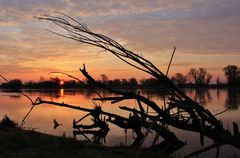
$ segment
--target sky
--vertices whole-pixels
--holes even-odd
[[[225,79],[222,68],[230,64],[240,66],[239,62],[240,56],[240,0],[127,0],[123,1],[111,0],[1,0],[0,2],[0,74],[9,79],[13,79],[18,78],[24,81],[38,81],[40,77],[48,78],[53,77],[47,73],[54,71],[59,71],[68,73],[80,78],[82,77],[79,70],[85,62],[88,72],[98,80],[101,74],[106,74],[110,79],[117,78],[128,78],[135,77],[139,79],[150,77],[145,74],[120,61],[108,52],[103,52],[99,53],[100,49],[57,36],[45,30],[48,29],[62,32],[55,25],[45,21],[40,21],[33,17],[48,14],[49,15],[56,15],[55,11],[63,12],[79,20],[84,21],[91,30],[108,36],[116,40],[130,50],[141,55],[154,63],[162,72],[166,72],[167,66],[173,50],[174,45],[177,48],[170,71],[170,76],[177,72],[185,74],[192,68],[196,68],[203,67],[214,76],[214,80],[218,75],[223,82]]]

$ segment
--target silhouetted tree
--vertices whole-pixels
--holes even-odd
[[[127,80],[128,79],[121,79],[121,84],[123,87],[126,86],[124,87],[129,86],[129,84]]]
[[[222,84],[221,83],[219,75],[216,79],[216,84],[218,85]]]
[[[49,88],[53,89],[61,87],[60,86],[60,79],[56,77],[57,78],[50,78],[50,80],[43,80],[38,83],[38,87],[41,88]]]
[[[105,84],[107,84],[108,80],[108,76],[104,74],[101,74],[101,81]]]
[[[197,70],[195,68],[191,68],[187,75],[189,82],[190,83],[195,83],[196,85],[197,79]]]
[[[108,81],[108,86],[113,87],[120,87],[121,86],[121,82],[120,79],[116,79],[112,80],[108,80],[107,83]]]
[[[65,81],[63,87],[64,88],[73,88],[77,87],[77,82],[74,80],[68,80],[70,81]]]
[[[187,81],[187,77],[180,73],[177,73],[173,75],[171,79],[176,85],[181,86],[185,85]]]
[[[212,75],[209,73],[207,73],[206,78],[206,84],[208,85],[210,82],[212,78]]]
[[[23,84],[21,80],[19,79],[15,79],[11,80],[7,83],[3,83],[1,84],[1,88],[17,89],[21,89],[23,86]]]
[[[149,79],[144,79],[140,80],[140,83],[142,87],[155,87],[155,89],[157,85],[158,87],[158,81],[154,78],[147,78]]]
[[[137,87],[138,86],[138,82],[137,82],[136,78],[130,78],[129,81],[130,86],[133,87]]]
[[[224,73],[225,71],[225,75],[227,78],[227,82],[229,86],[233,86],[237,84],[239,82],[240,78],[240,72],[239,68],[235,65],[229,65],[223,68]]]
[[[121,86],[121,82],[120,79],[114,79],[113,81],[113,85]]]
[[[199,68],[198,70],[194,68],[191,68],[189,72],[188,73],[188,78],[190,81],[191,82],[193,81],[194,82],[196,86],[208,85],[210,82],[212,78],[212,75],[210,73],[209,74],[205,68]]]
[[[29,82],[25,82],[24,85],[25,88],[38,88],[38,83],[31,81],[27,81]]]

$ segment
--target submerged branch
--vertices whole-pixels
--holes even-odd
[[[218,142],[216,143],[215,143],[211,145],[201,149],[197,151],[191,153],[184,157],[185,158],[190,158],[191,157],[200,155],[200,154],[210,150],[214,148],[216,148],[217,149],[216,158],[218,158],[219,153],[218,155],[219,151],[219,147],[223,145],[224,144],[222,144]]]
[[[71,104],[62,103],[51,101],[42,100],[41,98],[38,98],[36,104],[34,105],[46,104],[55,105],[57,106],[69,108],[82,111],[87,112],[94,112],[94,109],[84,108],[79,106],[69,105]],[[121,116],[106,112],[102,111],[100,112],[104,115],[106,115],[112,117],[121,117]]]

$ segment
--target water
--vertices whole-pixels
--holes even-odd
[[[70,109],[46,104],[42,104],[35,107],[27,119],[24,126],[30,129],[34,129],[41,132],[60,136],[64,135],[68,137],[72,137],[72,123],[73,119],[78,119],[85,115],[85,112]],[[215,89],[203,90],[191,90],[189,89],[185,91],[188,96],[200,103],[214,114],[219,113],[227,108],[231,108],[226,112],[216,117],[224,123],[225,128],[232,130],[232,121],[233,121],[239,124],[240,122],[239,108],[240,104],[240,92],[237,90],[220,89],[220,90]],[[52,100],[58,102],[62,102],[87,108],[92,108],[95,106],[91,99],[96,96],[90,92],[77,90],[62,90],[50,91],[43,91],[25,90],[24,92],[30,96],[33,100],[39,97],[46,100]],[[20,123],[23,118],[31,107],[29,100],[20,94],[4,90],[0,90],[0,118],[7,114],[9,116]],[[170,127],[170,129],[183,141],[188,143],[174,155],[181,157],[181,156],[201,148],[199,141],[199,134],[184,131]],[[107,145],[131,144],[133,135],[132,132],[128,129],[127,138],[127,142],[125,142],[125,134],[123,129],[121,129],[114,125],[110,124],[110,131],[107,137]],[[128,106],[137,108],[137,103],[132,100],[127,100],[116,104],[112,104],[108,102],[100,103],[102,102],[96,102],[94,103],[101,106],[104,111],[106,111],[128,117],[129,113],[118,108],[118,106]],[[240,150],[227,145],[220,148],[220,157],[240,157]],[[160,105],[163,105],[163,96],[159,95],[153,90],[148,90],[141,93],[148,96]],[[216,148],[201,155],[199,157],[214,157]],[[53,118],[63,125],[55,129],[53,129]],[[82,121],[83,124],[91,124],[91,119],[89,118]],[[205,141],[205,145],[209,145],[213,143],[212,141],[206,138]],[[152,140],[154,135],[150,133],[147,139]],[[151,141],[146,141],[144,145],[148,146]],[[104,95],[108,95],[106,92]],[[81,136],[80,139],[84,139]]]

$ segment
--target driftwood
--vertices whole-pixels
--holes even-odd
[[[133,146],[137,146],[140,142],[143,137],[143,133],[141,132],[141,128],[143,127],[147,129],[151,126],[151,121],[141,120],[141,116],[138,114],[141,113],[136,110],[137,111],[132,111],[132,116],[130,113],[129,118],[126,118],[122,116],[110,113],[104,111],[99,107],[95,107],[94,109],[84,108],[77,106],[70,105],[68,104],[42,100],[41,98],[37,98],[35,105],[45,104],[49,104],[73,109],[83,111],[88,113],[77,121],[73,119],[73,128],[76,129],[72,132],[74,136],[81,134],[86,138],[85,134],[90,134],[94,135],[94,142],[99,144],[101,139],[103,139],[106,143],[105,138],[109,130],[108,125],[105,123],[108,122],[114,124],[121,128],[126,129],[131,129],[135,132],[137,136],[132,145]],[[170,130],[156,123],[151,127],[156,133],[164,138],[166,142],[168,142],[170,148],[170,144],[174,149],[178,149],[184,145],[184,143],[177,138],[174,134],[175,133],[168,131]],[[77,122],[78,123],[87,117],[88,116],[92,116],[93,118],[93,124],[91,125],[81,125],[83,124],[78,125]],[[102,116],[103,114],[104,120],[100,119],[100,115]],[[100,128],[97,130],[91,130],[89,129],[94,129],[92,128]],[[155,143],[154,146],[158,146]],[[109,118],[105,119],[107,116]],[[149,118],[153,118],[153,115],[152,117]],[[89,138],[86,139],[90,140]]]
[[[166,140],[158,145],[163,147],[165,143],[180,146],[183,144],[168,128],[169,125],[183,130],[196,132],[200,134],[200,143],[204,146],[204,136],[206,136],[213,140],[222,144],[230,144],[240,149],[240,138],[238,130],[238,126],[234,123],[234,136],[227,130],[223,128],[222,123],[212,113],[190,98],[182,91],[161,71],[151,62],[140,55],[128,50],[114,40],[104,35],[93,32],[83,23],[76,20],[69,16],[59,12],[60,16],[55,16],[45,15],[37,18],[41,20],[51,21],[67,32],[63,34],[51,31],[55,34],[83,43],[95,46],[101,48],[106,52],[109,52],[127,64],[139,70],[152,76],[168,90],[172,94],[166,101],[164,100],[165,105],[159,105],[155,102],[139,93],[114,89],[107,86],[100,82],[95,81],[88,73],[85,66],[80,71],[87,80],[91,87],[97,87],[108,91],[118,96],[114,97],[104,97],[94,98],[95,100],[106,101],[110,101],[113,103],[120,102],[127,99],[137,100],[140,111],[126,107],[120,107],[124,110],[128,110],[132,115],[127,118],[100,110],[101,115],[109,116],[109,118],[105,120],[100,119],[99,116],[94,113],[95,109],[90,109],[69,105],[68,104],[45,101],[38,98],[32,105],[48,104],[60,106],[74,109],[84,111],[89,113],[86,117],[91,115],[94,119],[93,124],[88,126],[84,125],[79,125],[75,122],[73,127],[78,130],[74,134],[93,134],[95,141],[100,142],[100,139],[104,139],[108,132],[107,122],[113,123],[124,129],[133,129],[137,136],[133,144],[134,145],[139,145],[144,137],[141,128],[143,127],[149,130],[155,131],[159,135],[163,137]],[[156,116],[147,114],[144,105],[156,112]],[[89,129],[99,127],[98,131]],[[174,48],[173,55],[176,49]]]

